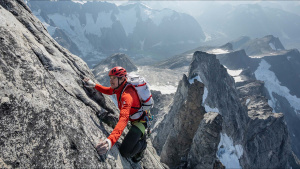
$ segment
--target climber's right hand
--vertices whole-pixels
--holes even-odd
[[[85,84],[84,86],[90,88],[94,88],[96,85],[92,80],[88,78],[84,78],[83,81]]]
[[[103,155],[107,153],[108,150],[109,152],[110,147],[109,142],[105,140],[107,140],[109,139],[104,140],[102,139],[101,138],[99,142],[96,146],[96,149],[99,155]]]

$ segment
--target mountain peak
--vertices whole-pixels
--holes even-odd
[[[112,68],[118,66],[124,67],[128,72],[134,71],[138,70],[137,69],[136,65],[134,65],[128,55],[127,55],[123,53],[116,53],[114,54],[113,54],[104,60],[100,62],[96,67],[95,65],[95,69],[97,69],[98,66],[102,65],[106,65],[109,67],[107,68]]]
[[[269,43],[270,47],[274,50],[285,50],[285,49],[278,37],[274,37],[273,35],[268,35],[262,38],[262,39]]]
[[[118,66],[120,66],[126,69],[128,73],[129,72],[135,71],[137,70],[137,66],[133,64],[133,63],[129,57],[129,56],[123,53],[115,53],[103,60],[96,66],[94,68],[93,73],[94,73],[97,80],[101,82],[101,84],[108,86],[109,86],[110,82],[109,84],[108,71],[112,68]]]
[[[250,57],[246,54],[244,49],[242,49],[240,50],[235,51],[225,54],[221,55],[217,55],[217,57],[224,66],[225,64],[227,68],[235,70],[240,69],[246,69],[251,63],[252,62]]]
[[[224,45],[220,46],[220,49],[226,50],[230,51],[233,50],[233,45],[231,43],[227,43]]]
[[[238,39],[231,42],[229,42],[233,44],[234,51],[235,50],[245,49],[247,55],[256,57],[260,56],[260,57],[265,55],[265,54],[269,55],[268,54],[280,51],[285,49],[281,42],[280,42],[279,38],[275,37],[272,35],[268,35],[261,38],[251,39],[248,37],[242,37]]]

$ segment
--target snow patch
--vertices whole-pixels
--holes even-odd
[[[274,47],[276,46],[272,43],[269,43],[269,46],[274,50],[278,50]]]
[[[296,112],[300,110],[300,99],[295,96],[290,94],[290,90],[286,87],[281,85],[281,83],[277,78],[274,72],[273,72],[269,70],[271,66],[269,63],[268,63],[263,59],[260,63],[258,68],[257,69],[254,73],[257,80],[260,80],[265,82],[265,86],[267,89],[271,98],[272,99],[268,101],[269,105],[273,108],[273,112],[274,111],[277,100],[274,98],[273,93],[275,93],[287,99],[291,106],[292,107],[295,109],[295,113]]]
[[[262,58],[266,56],[265,54],[262,54],[258,55],[249,55],[250,58]]]
[[[215,112],[220,114],[220,110],[219,112],[218,108],[212,108],[206,104],[203,106],[205,107],[205,111],[208,112]]]
[[[165,85],[157,86],[151,85],[151,90],[154,90],[159,91],[163,94],[171,94],[176,92],[177,88],[177,87],[170,85]]]
[[[243,154],[243,149],[242,145],[233,145],[233,141],[232,138],[228,137],[226,133],[222,134],[221,132],[220,134],[221,138],[218,147],[217,156],[218,158],[226,168],[242,168],[239,161],[240,158]]]
[[[245,106],[246,105],[248,105],[250,101],[250,99],[247,99],[246,102]]]
[[[204,92],[202,101],[202,105],[204,105],[204,103],[208,95],[208,91],[206,87],[204,87]]]
[[[244,80],[243,81],[240,75],[239,77],[240,73],[244,70],[240,69],[236,70],[232,70],[228,69],[225,65],[224,67],[227,69],[227,73],[234,78],[235,82],[243,82]]]
[[[195,53],[189,53],[191,54],[187,54],[186,57],[188,59],[192,59],[193,58],[193,54]]]
[[[214,112],[219,113],[221,112],[217,109],[219,108],[211,108],[209,105],[205,104],[205,101],[208,95],[208,90],[205,86],[204,88],[204,92],[202,102],[202,104],[205,108],[206,112]],[[192,84],[193,84],[195,79],[200,82],[203,83],[203,82],[200,77],[199,75],[191,79],[189,79],[189,83]]]
[[[287,56],[287,58],[290,62],[291,57],[292,56]]]
[[[218,108],[214,107],[216,108],[211,108],[209,105],[205,104],[205,102],[207,98],[208,94],[208,90],[205,86],[204,88],[204,92],[202,101],[202,105],[204,106],[206,112],[215,112],[220,114],[220,110],[219,112]]]
[[[231,70],[227,68],[227,70],[228,74],[232,76],[236,76],[241,75],[239,74],[243,71],[241,69],[235,70]]]
[[[189,80],[189,83],[192,84],[193,84],[195,79],[200,82],[203,83],[203,82],[198,74],[197,76]]]
[[[208,51],[207,52],[207,53],[212,54],[225,54],[230,52],[228,50],[220,49],[213,49]]]
[[[86,1],[82,1],[74,0],[71,2],[82,4],[83,5],[84,4],[88,2]]]
[[[106,72],[108,72],[110,69],[107,67],[105,67],[103,71]]]

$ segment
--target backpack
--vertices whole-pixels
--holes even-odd
[[[127,79],[127,83],[125,87],[123,89],[121,93],[120,100],[121,98],[121,97],[126,88],[131,85],[137,92],[138,96],[140,100],[141,106],[137,112],[135,114],[131,115],[130,114],[130,119],[134,120],[138,120],[143,114],[145,110],[146,111],[150,110],[150,108],[152,108],[154,104],[154,101],[151,94],[149,86],[144,78],[140,76],[132,74],[128,74]]]

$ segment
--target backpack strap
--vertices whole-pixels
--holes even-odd
[[[139,110],[137,112],[131,115],[130,114],[130,118],[134,120],[138,120],[143,116],[144,112],[143,110],[140,110],[142,106],[142,103],[140,99],[139,98],[140,106],[141,107],[131,107],[131,108]],[[121,100],[122,94],[123,94],[127,87],[131,85],[131,87],[132,85],[134,89],[135,85],[133,85],[127,82],[122,90],[122,91],[119,98],[119,103]],[[142,86],[147,84],[145,83],[146,84],[136,85],[137,86]],[[153,96],[151,95],[149,99]],[[136,93],[138,96],[137,90]]]
[[[123,93],[129,84],[127,81],[124,87],[121,92],[119,99],[119,103],[121,101],[121,97]]]
[[[119,103],[121,101],[121,97],[127,87],[131,85],[131,86],[135,86],[131,84],[130,84],[127,82],[124,87],[121,93],[119,99]],[[131,108],[139,110],[141,107],[135,107],[131,107]],[[138,101],[140,101],[140,105],[142,106],[142,104],[140,100]],[[138,96],[137,90],[136,93]]]

